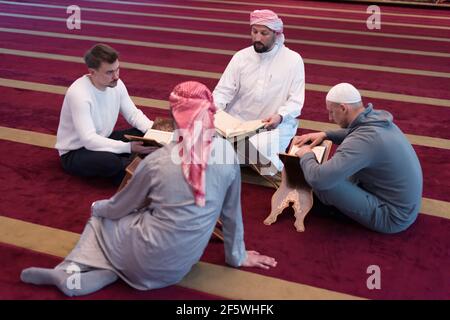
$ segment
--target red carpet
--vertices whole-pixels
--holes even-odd
[[[406,133],[444,138],[450,138],[450,133],[447,129],[450,123],[450,108],[378,99],[369,99],[377,107],[390,111],[394,116],[396,122],[402,129]],[[41,59],[34,59],[5,55],[0,70],[5,77],[16,80],[28,81],[68,87],[72,81],[85,73],[81,64],[70,64],[60,61],[52,61],[51,66],[46,66]],[[134,96],[166,100],[173,87],[173,79],[174,75],[161,73],[132,70],[124,69],[122,73],[122,78],[127,85],[129,92]],[[324,122],[328,122],[328,115],[324,105],[324,99],[325,93],[314,91],[306,91],[306,103],[302,113],[302,118]],[[193,76],[176,76],[177,81],[185,81],[189,79],[199,80],[213,89],[218,80],[192,77]],[[58,116],[60,111],[60,102],[64,97],[57,95],[58,102],[52,103]],[[448,95],[447,91],[441,89],[438,93],[444,92],[443,99]],[[335,78],[339,81],[346,79],[337,74]],[[424,119],[421,125],[417,126],[417,119]],[[63,75],[59,72],[62,68],[66,71]],[[331,86],[331,78],[328,82],[323,84]],[[36,73],[29,73],[31,67]]]
[[[63,295],[55,287],[49,286],[41,286],[38,290],[34,287],[21,282],[20,277],[21,270],[37,263],[42,267],[52,268],[61,261],[61,259],[48,255],[38,253],[8,245],[0,244],[0,248],[2,257],[2,261],[8,261],[14,263],[5,263],[0,274],[0,300],[20,299],[23,300],[27,299],[50,300],[69,299]],[[133,289],[121,281],[117,282],[105,288],[105,289],[84,297],[76,297],[71,299],[88,300],[102,300],[106,299],[111,300],[123,299],[130,300],[140,300],[144,299],[161,300],[199,300],[222,299],[220,297],[177,286],[173,286],[161,289],[146,291],[140,291]]]
[[[277,278],[373,299],[447,299],[450,295],[450,271],[449,220],[422,214],[411,228],[397,235],[382,235],[369,231],[347,219],[328,215],[314,208],[306,220],[306,233],[295,233],[293,212],[285,212],[274,226],[267,227],[261,223],[269,212],[272,189],[244,184],[242,192],[246,243],[249,249],[256,249],[278,258],[278,267],[269,271],[251,269],[245,270]],[[4,183],[0,184],[0,215],[80,233],[89,215],[91,201],[111,196],[116,189],[103,180],[72,177],[62,171],[55,150],[0,140],[0,175]],[[67,31],[64,21],[48,21],[4,16],[0,17],[0,28],[12,28],[69,35],[93,36],[138,41],[150,44],[167,44],[226,50],[231,51],[220,54],[110,43],[121,52],[121,61],[159,66],[221,73],[231,58],[231,53],[249,45],[247,24],[196,21],[84,11],[81,19],[158,27],[241,34],[243,38],[124,28],[83,24],[81,30]],[[281,15],[285,24],[286,45],[301,54],[303,58],[450,73],[450,41],[393,38],[296,29],[288,26],[314,27],[369,32],[364,24],[367,14],[277,7],[272,8]],[[339,82],[351,82],[360,89],[450,100],[450,78],[442,76],[424,76],[325,66],[305,63],[307,84],[331,86]],[[0,87],[0,126],[51,134],[56,133],[63,95]],[[35,289],[19,281],[20,270],[31,265],[54,266],[60,259],[12,246],[0,245],[0,258],[8,262],[0,274],[0,299],[62,299],[62,295],[53,288]],[[365,101],[391,112],[400,128],[408,134],[450,139],[450,108],[430,105],[389,100],[381,97]],[[28,81],[51,85],[68,86],[86,71],[82,64],[1,54],[0,78]],[[82,8],[96,8],[178,16],[247,21],[248,12],[259,7],[255,5],[160,0],[151,4],[192,6],[192,9],[101,3],[81,1]],[[442,17],[447,19],[430,19],[422,17],[382,15],[382,30],[372,32],[432,37],[449,40],[450,36],[450,20],[446,11],[391,7],[383,7],[381,12]],[[121,76],[132,96],[166,100],[171,89],[182,80],[198,80],[213,89],[218,79],[134,70],[122,68]],[[0,48],[59,54],[79,57],[96,41],[67,39],[34,35],[24,35],[0,30]],[[450,166],[447,162],[450,156],[450,150],[415,145],[424,173],[424,197],[450,202]],[[175,286],[149,292],[138,292],[119,282],[87,298],[92,299],[215,299],[219,297]],[[330,43],[443,53],[448,56],[439,57],[290,43],[292,39]],[[325,93],[308,90],[301,119],[328,122],[328,116],[324,106]],[[66,10],[0,4],[0,12],[66,18]],[[300,1],[279,1],[275,4],[365,11],[365,5]],[[203,257],[203,261],[224,265],[223,245],[212,240]],[[367,267],[371,265],[379,265],[382,271],[382,290],[367,290]],[[283,14],[361,20],[356,23],[282,16]],[[153,108],[141,108],[150,118],[167,115],[167,111]],[[70,1],[51,1],[29,0],[30,3],[53,4],[65,7],[74,3]],[[440,27],[439,29],[387,25],[390,23],[417,24]],[[236,12],[194,10],[201,7],[244,11]],[[126,125],[121,118],[117,127],[123,129]]]
[[[443,298],[450,292],[450,288],[443,279],[450,277],[448,270],[435,271],[442,265],[447,265],[450,261],[446,248],[450,224],[450,220],[421,215],[416,223],[407,231],[397,235],[383,235],[366,230],[349,220],[328,216],[324,213],[313,210],[306,219],[306,233],[297,233],[293,226],[293,213],[285,212],[281,217],[280,221],[269,227],[261,223],[269,212],[272,189],[243,184],[243,201],[244,223],[246,227],[245,239],[249,249],[257,249],[274,256],[280,261],[278,267],[269,271],[247,270],[270,276],[370,298],[402,299]],[[58,164],[54,150],[15,144],[8,142],[0,142],[0,150],[10,149],[9,155],[11,162],[1,164],[0,174],[12,183],[8,186],[0,188],[0,192],[5,195],[5,200],[1,202],[0,212],[7,216],[35,223],[80,233],[89,215],[89,208],[92,201],[108,197],[114,193],[114,189],[101,180],[90,180],[69,176],[63,173]],[[366,268],[373,264],[379,265],[383,272],[383,282],[387,284],[382,292],[369,292],[365,286]],[[223,243],[211,242],[202,260],[224,265]],[[15,164],[20,154],[27,154],[26,158],[21,161],[21,166]],[[409,279],[418,279],[405,287],[405,281]]]

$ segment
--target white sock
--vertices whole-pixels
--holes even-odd
[[[95,269],[91,271],[79,273],[79,282],[74,285],[70,286],[68,282],[69,277],[74,276],[74,274],[68,274],[65,270],[61,269],[37,268],[33,267],[22,270],[21,279],[23,282],[38,285],[54,285],[65,294],[68,296],[79,296],[93,293],[114,282],[118,279],[117,275],[113,272],[109,270]]]

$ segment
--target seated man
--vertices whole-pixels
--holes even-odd
[[[267,10],[256,10],[250,14],[251,34],[253,45],[237,52],[233,57],[224,72],[213,93],[216,105],[232,115],[244,121],[261,119],[266,122],[265,128],[272,131],[262,132],[250,138],[248,148],[256,148],[257,152],[250,150],[250,154],[258,153],[262,160],[258,163],[271,165],[271,168],[265,168],[264,172],[259,170],[262,175],[273,175],[282,169],[282,164],[277,154],[285,151],[290,141],[297,131],[297,118],[300,114],[304,101],[305,82],[303,61],[300,55],[284,46],[283,23],[274,12]],[[246,150],[237,150],[241,154]],[[252,163],[253,159],[247,159]]]
[[[384,233],[395,233],[406,229],[416,220],[421,204],[423,181],[421,167],[417,156],[412,146],[400,129],[394,124],[392,115],[386,111],[373,109],[371,104],[364,108],[360,94],[355,87],[347,83],[340,83],[329,91],[326,98],[326,105],[330,119],[344,129],[307,134],[294,138],[293,143],[301,147],[297,154],[301,158],[300,162],[305,178],[321,202],[333,206],[346,215],[370,229]],[[310,148],[320,143],[325,139],[329,139],[334,143],[339,145],[333,157],[319,166]],[[305,145],[309,141],[312,145]]]
[[[124,84],[119,78],[119,66],[118,53],[112,48],[104,44],[97,44],[87,51],[84,57],[89,73],[76,80],[68,89],[65,96],[61,112],[56,144],[64,170],[71,174],[88,177],[94,176],[107,177],[111,178],[115,184],[119,184],[125,173],[125,168],[130,162],[130,153],[148,154],[153,148],[143,146],[141,142],[125,142],[124,134],[143,135],[153,124],[134,104],[130,98]],[[112,132],[120,112],[134,129]]]
[[[77,245],[61,264],[54,269],[29,268],[22,271],[21,278],[24,282],[41,285],[53,284],[68,296],[77,296],[92,293],[113,282],[119,277],[136,289],[145,290],[164,287],[179,282],[199,260],[208,243],[218,217],[222,219],[226,262],[232,266],[260,267],[266,269],[277,266],[275,259],[262,255],[255,251],[246,251],[244,242],[240,195],[241,188],[240,169],[233,148],[229,142],[216,136],[213,123],[215,108],[211,93],[205,86],[197,82],[187,82],[177,85],[170,96],[171,111],[179,133],[177,140],[147,156],[140,164],[127,186],[111,198],[94,202],[92,206],[92,216],[85,228]],[[210,155],[223,151],[234,160],[226,163],[209,161]],[[70,275],[67,271],[81,270],[78,288],[68,285]]]

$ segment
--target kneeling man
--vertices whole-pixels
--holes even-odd
[[[417,156],[412,146],[400,129],[393,122],[393,116],[387,111],[375,110],[371,104],[364,107],[360,94],[355,87],[347,83],[340,83],[329,91],[326,98],[326,104],[330,119],[340,126],[340,130],[306,134],[295,138],[293,143],[301,147],[297,154],[306,179],[321,202],[333,206],[352,219],[373,230],[384,233],[395,233],[406,229],[416,220],[421,204],[423,180],[421,167]],[[323,164],[318,164],[311,149],[325,139],[329,139],[339,146],[331,159]],[[312,141],[311,145],[305,144]]]

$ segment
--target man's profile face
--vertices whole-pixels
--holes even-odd
[[[346,113],[346,109],[344,105],[328,101],[326,101],[326,108],[328,112],[329,118],[329,120],[334,122],[340,126],[341,128],[345,128],[349,125],[348,124]]]
[[[103,87],[107,87],[114,88],[117,84],[119,77],[119,61],[118,59],[111,64],[106,62],[102,61],[100,66],[97,70],[93,69],[89,69],[91,73],[91,76],[95,82],[99,85]]]
[[[273,48],[275,41],[276,35],[274,31],[270,29],[265,26],[259,25],[253,25],[251,29],[252,42],[255,52],[261,53],[269,51]]]

